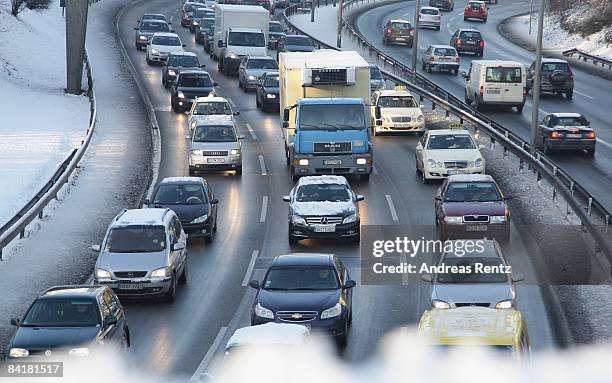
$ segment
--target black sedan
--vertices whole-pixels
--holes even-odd
[[[256,89],[256,106],[265,112],[266,111],[279,108],[279,71],[272,71],[270,72],[266,72],[262,77]]]
[[[336,255],[328,254],[290,254],[275,257],[261,284],[254,279],[248,284],[258,291],[252,307],[251,318],[251,325],[257,325],[270,322],[301,324],[315,330],[322,330],[332,335],[340,346],[345,346],[349,328],[352,321],[352,290],[356,285],[355,281],[351,279],[348,269]]]
[[[268,49],[276,49],[279,41],[283,38],[286,34],[283,27],[281,23],[277,21],[269,21],[268,44]]]
[[[212,35],[212,30],[214,27],[215,18],[202,18],[195,27],[195,35],[194,39],[197,44],[203,45],[205,41],[208,37],[208,35]]]
[[[176,80],[171,87],[171,106],[173,111],[178,112],[189,110],[197,97],[205,97],[212,93],[214,94],[214,88],[218,84],[212,80],[208,72],[201,70],[190,70],[188,71],[180,71]]]
[[[180,52],[171,52],[168,57],[167,61],[163,62],[162,67],[162,83],[165,88],[169,88],[176,79],[179,73],[184,70],[196,70],[205,66],[199,62],[197,55],[192,52],[182,51]]]
[[[12,318],[10,324],[17,326],[17,330],[9,345],[9,359],[63,357],[80,357],[89,355],[108,345],[114,345],[126,350],[130,345],[129,329],[123,308],[116,294],[106,286],[85,285],[56,286],[47,290],[33,302],[22,319]]]
[[[173,210],[179,218],[185,232],[190,237],[194,237],[203,236],[207,242],[212,242],[213,236],[217,229],[217,214],[218,200],[214,195],[207,181],[200,177],[172,177],[163,179],[156,189],[153,194],[152,201],[145,201],[145,203],[151,207],[158,208],[168,208]]]
[[[596,136],[595,132],[592,128],[589,120],[581,114],[577,113],[553,113],[546,115],[538,128],[536,145],[546,154],[554,150],[585,150],[589,156],[594,156],[596,147]]]

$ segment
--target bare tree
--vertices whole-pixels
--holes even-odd
[[[11,15],[16,16],[25,8],[26,4],[26,0],[11,0]]]

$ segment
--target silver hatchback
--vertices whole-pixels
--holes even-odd
[[[240,140],[244,138],[243,134],[238,136],[236,127],[233,119],[222,116],[211,116],[204,124],[198,124],[193,128],[192,135],[187,137],[190,141],[189,150],[189,171],[191,175],[197,171],[212,170],[234,170],[237,176],[242,174],[242,156]]]
[[[449,71],[456,75],[458,74],[460,65],[460,58],[455,48],[447,45],[430,45],[422,57],[422,69],[430,73],[435,69],[442,71]]]

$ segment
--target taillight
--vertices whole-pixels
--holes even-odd
[[[462,44],[462,40],[458,38],[457,37],[456,43],[457,45],[461,45]]]
[[[528,90],[525,86],[523,89],[523,96],[526,97],[528,93]]]
[[[483,48],[484,46],[484,40],[480,40],[480,47]]]
[[[595,139],[596,137],[596,136],[595,132],[591,132],[587,133],[585,137],[589,139]]]
[[[457,56],[455,59],[455,60],[458,64],[460,62],[460,58]]]
[[[483,97],[484,93],[484,88],[485,87],[481,86],[480,87],[479,93],[480,97]]]
[[[563,134],[556,132],[552,132],[551,134],[551,138],[554,139],[563,138],[564,136]]]

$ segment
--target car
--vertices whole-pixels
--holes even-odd
[[[158,20],[142,20],[136,28],[135,26],[135,46],[138,51],[146,47],[154,33],[159,32],[171,32],[170,26],[164,21]]]
[[[227,120],[234,121],[233,116],[241,114],[237,111],[233,111],[231,106],[226,98],[215,96],[209,96],[207,97],[200,97],[196,98],[188,115],[188,124],[190,132],[192,132],[196,125],[200,125],[205,124],[213,119],[218,122],[218,117],[223,117]]]
[[[541,62],[540,83],[540,92],[557,94],[559,96],[565,95],[567,99],[573,99],[574,81],[574,76],[569,64],[566,60],[553,58],[543,58]],[[528,93],[533,87],[535,72],[535,60],[527,70],[527,77],[526,82]]]
[[[360,219],[358,203],[364,200],[364,196],[356,194],[350,186],[345,177],[339,176],[325,175],[327,176],[307,176],[300,178],[289,194],[283,197],[284,201],[289,203],[288,216],[288,237],[289,243],[293,244],[302,239],[313,238],[347,238],[358,244],[360,240]]]
[[[394,43],[400,43],[405,44],[409,47],[412,47],[414,39],[414,29],[411,22],[405,20],[395,19],[387,21],[387,22],[383,28],[383,44],[388,45]]]
[[[146,47],[146,62],[150,65],[166,62],[168,55],[172,52],[184,51],[184,45],[177,34],[165,32],[155,32],[152,36]]]
[[[515,107],[518,114],[522,113],[526,99],[527,92],[525,68],[521,63],[516,61],[494,60],[472,60],[468,72],[462,72],[462,77],[466,79],[465,92],[465,101],[469,106],[473,103],[476,111],[483,111],[486,105],[493,105],[500,106]]]
[[[556,150],[585,150],[589,156],[594,156],[596,147],[596,134],[591,125],[590,121],[583,115],[579,113],[550,113],[544,117],[538,128],[536,137],[536,146],[546,154]]]
[[[181,22],[180,22],[182,27],[189,27],[191,23],[191,19],[192,19],[195,13],[196,9],[201,7],[201,4],[194,2],[186,1],[183,5],[180,12],[181,16]]]
[[[442,15],[438,8],[432,7],[422,7],[419,11],[419,26],[422,28],[433,28],[440,31],[441,19]]]
[[[175,81],[182,70],[197,70],[206,66],[200,63],[196,54],[191,52],[182,51],[180,52],[174,52],[170,53],[167,60],[162,63],[162,83],[165,88],[169,88]]]
[[[371,92],[375,92],[376,91],[385,89],[386,85],[385,81],[382,74],[380,70],[376,65],[372,64],[369,65],[370,71],[370,88]]]
[[[449,176],[441,185],[435,197],[435,223],[439,229],[440,239],[457,238],[494,238],[502,242],[507,242],[510,237],[510,211],[507,201],[511,199],[510,193],[504,195],[495,181],[490,175],[480,174],[462,174]]]
[[[310,336],[310,332],[309,328],[301,324],[268,322],[260,325],[251,326],[237,329],[227,342],[225,348],[225,355],[226,357],[232,354],[237,350],[243,349],[246,347],[270,347],[281,346],[283,350],[302,347],[306,342]]]
[[[195,35],[194,39],[197,44],[204,45],[205,41],[210,34],[212,37],[212,31],[214,27],[215,18],[202,18],[195,27]]]
[[[200,123],[194,127],[192,135],[188,136],[189,140],[189,173],[193,175],[196,171],[209,170],[233,170],[239,177],[242,173],[242,156],[240,140],[245,137],[242,135],[238,135],[234,121],[226,116],[221,116],[213,117],[211,116],[205,125]]]
[[[212,59],[213,53],[212,46],[214,43],[214,23],[210,28],[210,32],[206,32],[206,37],[203,41],[204,49],[205,52],[209,53],[209,54]]]
[[[458,54],[454,47],[446,45],[430,45],[422,57],[422,69],[430,73],[435,69],[442,71],[449,71],[456,75],[459,73],[460,59]]]
[[[256,88],[256,106],[265,112],[272,109],[280,109],[279,90],[279,71],[270,71],[263,74]]]
[[[22,318],[11,318],[11,324],[18,327],[8,346],[8,359],[50,359],[57,360],[63,357],[84,357],[114,346],[126,351],[130,346],[130,331],[124,310],[116,294],[109,287],[96,285],[69,285],[49,288],[34,300]]]
[[[450,46],[454,47],[459,54],[467,52],[470,53],[474,53],[477,57],[482,57],[484,53],[484,48],[485,42],[479,30],[473,29],[466,29],[462,28],[457,30],[452,36],[450,42]]]
[[[442,10],[449,11],[453,11],[454,9],[454,0],[429,0],[429,6],[431,7],[435,7]]]
[[[513,276],[510,265],[505,258],[497,241],[490,239],[484,239],[475,244],[464,252],[447,251],[442,254],[436,266],[446,268],[454,268],[466,272],[455,272],[449,271],[445,273],[427,274],[422,274],[422,279],[431,283],[431,300],[433,308],[447,309],[460,307],[471,306],[504,309],[514,308],[516,304],[515,282],[523,279],[519,276]],[[455,249],[468,244],[467,240],[460,239],[452,242],[461,243],[451,248]],[[491,272],[482,272],[488,268]]]
[[[423,183],[427,183],[431,180],[436,179],[442,179],[455,174],[484,174],[485,170],[485,160],[480,150],[481,146],[477,145],[469,132],[464,129],[442,129],[438,130],[428,130],[417,144],[415,153],[416,159],[416,172],[421,175]]]
[[[162,21],[167,23],[168,21],[165,15],[161,14],[151,13],[146,13],[136,22],[139,23],[149,20],[155,20]]]
[[[208,18],[215,18],[215,14],[214,11],[208,8],[203,8],[201,7],[196,9],[192,17],[189,25],[190,33],[194,34],[196,31],[196,27],[199,26],[203,19]]]
[[[171,103],[171,107],[174,112],[179,112],[189,110],[197,97],[205,97],[215,93],[214,88],[218,84],[213,81],[208,72],[201,70],[182,70],[178,75],[175,82],[171,86],[170,91]]]
[[[145,202],[149,207],[160,208],[170,208],[177,214],[185,232],[189,238],[196,237],[204,237],[205,241],[209,243],[213,241],[214,234],[217,230],[218,200],[215,196],[209,183],[201,177],[168,177],[163,179],[155,189],[153,193],[150,201],[146,200]]]
[[[92,249],[99,252],[94,271],[94,283],[111,287],[119,296],[138,297],[164,297],[167,302],[175,302],[177,285],[187,283],[187,252],[186,243],[187,237],[176,213],[170,209],[154,208],[125,209],[112,220],[100,246],[93,246]]]
[[[242,88],[246,92],[257,87],[257,85],[260,81],[262,75],[268,71],[278,71],[278,64],[271,56],[245,56],[241,62],[238,69],[238,74],[239,88]]]
[[[422,133],[425,129],[425,120],[422,112],[421,107],[415,98],[409,91],[400,88],[395,90],[380,90],[373,93],[371,111],[372,120],[371,124],[372,128],[372,135],[375,136],[383,132],[387,133],[398,132],[413,132]],[[376,108],[380,108],[380,119],[376,119]]]
[[[284,29],[281,23],[277,21],[269,21],[268,44],[268,49],[277,49],[278,41],[282,39],[286,34]]]
[[[308,36],[298,35],[286,35],[280,39],[277,44],[277,59],[279,53],[284,52],[311,52],[315,50],[315,46],[313,44],[311,40]]]
[[[463,17],[465,22],[469,19],[477,19],[485,23],[488,17],[488,10],[485,2],[483,1],[469,0],[464,9]]]
[[[352,322],[352,290],[356,285],[356,281],[352,280],[348,269],[336,255],[311,253],[305,254],[296,253],[276,256],[267,270],[261,284],[256,280],[251,280],[248,285],[257,290],[251,312],[251,325],[258,325],[270,322],[303,324],[314,330],[322,330],[330,334],[342,347],[347,343],[348,329]]]

